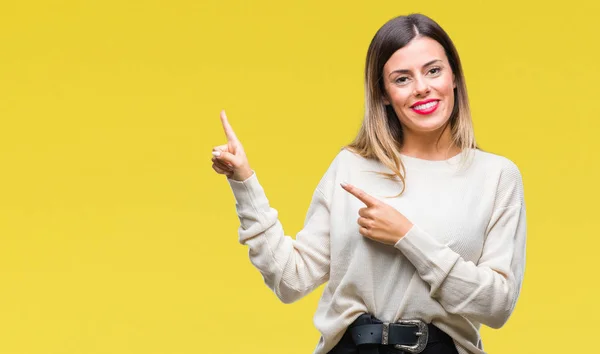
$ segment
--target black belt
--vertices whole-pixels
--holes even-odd
[[[348,331],[351,336],[352,346],[358,349],[359,354],[378,354],[380,347],[384,346],[398,353],[421,353],[429,343],[440,342],[439,341],[452,343],[452,339],[444,332],[432,324],[428,324],[419,320],[402,320],[395,323],[385,323],[381,321],[369,314],[362,314],[349,326]],[[346,340],[342,339],[346,344],[339,343],[346,348],[350,339]],[[335,347],[330,353],[336,353]]]

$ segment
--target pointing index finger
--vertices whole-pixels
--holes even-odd
[[[363,190],[350,184],[345,183],[341,183],[341,186],[347,191],[363,202],[367,207],[370,207],[375,205],[378,203],[378,199],[377,199],[363,191]]]
[[[236,134],[234,133],[233,129],[229,123],[226,115],[225,110],[222,110],[220,114],[221,121],[228,141],[232,141],[237,140]]]

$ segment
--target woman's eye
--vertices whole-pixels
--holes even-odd
[[[430,73],[436,75],[434,74],[438,74],[441,70],[441,68],[436,67],[429,70]]]
[[[395,80],[396,83],[400,84],[407,83],[405,82],[409,79],[406,77],[400,77]]]

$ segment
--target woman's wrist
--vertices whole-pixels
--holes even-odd
[[[248,168],[233,174],[231,177],[231,179],[238,181],[244,181],[251,177],[253,174],[254,173],[252,169],[248,167]]]

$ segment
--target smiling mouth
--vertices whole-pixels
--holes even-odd
[[[419,105],[410,108],[415,112],[421,114],[429,114],[435,111],[439,105],[439,101],[433,101],[425,104]]]

